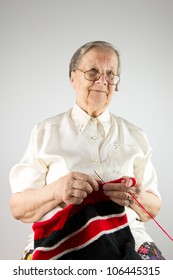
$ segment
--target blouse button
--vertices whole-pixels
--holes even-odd
[[[95,118],[91,118],[91,121],[94,122],[95,122],[96,119]]]

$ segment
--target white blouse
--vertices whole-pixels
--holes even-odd
[[[28,188],[41,188],[72,171],[76,171],[86,173],[97,179],[94,169],[102,177],[105,182],[124,176],[130,176],[142,180],[142,187],[160,197],[158,190],[156,173],[151,161],[152,150],[146,136],[143,131],[127,121],[110,113],[108,109],[97,118],[93,118],[83,111],[79,106],[76,105],[67,112],[58,115],[48,119],[36,125],[31,134],[30,142],[24,155],[20,162],[13,167],[10,173],[10,181],[12,192],[20,192]],[[144,223],[135,219],[140,217],[135,211],[128,207],[126,208],[129,224],[136,243],[136,250],[143,243],[152,240],[146,232]],[[61,208],[58,206],[43,217],[42,220],[49,218]],[[28,246],[32,249],[33,243],[33,236],[31,236]]]

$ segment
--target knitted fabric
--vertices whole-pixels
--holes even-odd
[[[48,220],[40,222],[36,222],[33,226],[34,234],[34,245],[35,247],[32,258],[33,260],[64,259],[75,260],[80,259],[91,260],[104,259],[106,260],[111,259],[115,259],[119,260],[124,259],[141,259],[134,249],[134,240],[129,227],[124,207],[117,204],[111,201],[108,196],[105,195],[101,186],[98,192],[93,192],[85,198],[80,205],[74,205],[70,204],[63,209],[57,212],[53,217]]]

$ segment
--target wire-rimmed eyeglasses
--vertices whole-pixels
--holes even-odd
[[[105,78],[108,83],[108,84],[113,85],[117,85],[120,79],[119,76],[113,74],[112,71],[109,71],[105,74],[101,74],[97,69],[93,68],[89,70],[85,71],[82,70],[78,68],[75,69],[85,74],[84,75],[84,76],[86,80],[91,81],[95,81],[99,80],[102,75],[105,75]]]

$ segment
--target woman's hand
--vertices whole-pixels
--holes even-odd
[[[86,196],[94,191],[98,191],[99,187],[99,185],[97,181],[88,175],[83,173],[75,172],[70,172],[70,173],[61,178],[56,182],[57,186],[54,191],[54,199],[58,201],[64,202],[68,205],[69,204],[81,204],[83,200]]]
[[[139,182],[135,182],[137,183],[133,186],[132,187],[133,183],[129,176],[124,176],[123,178],[125,179],[120,183],[107,183],[103,185],[103,188],[105,195],[109,196],[111,200],[115,202],[120,205],[125,206],[130,206],[130,205],[133,200],[132,196],[129,194],[131,193],[137,198],[141,191],[141,183]]]
[[[10,201],[10,206],[12,213],[15,218],[27,223],[35,222],[39,220],[47,213],[59,205],[59,206],[64,207],[64,204],[80,204],[87,195],[93,191],[98,191],[98,182],[88,175],[86,174],[75,172],[71,172],[65,176],[39,189],[33,189],[31,188],[19,193],[12,194]]]
[[[161,207],[161,201],[159,197],[152,193],[143,189],[142,190],[141,182],[137,182],[132,188],[132,182],[130,178],[126,176],[124,182],[120,183],[106,183],[103,187],[105,195],[108,195],[112,201],[116,202],[118,204],[123,206],[127,206],[131,208],[139,215],[139,219],[144,222],[145,222],[151,219],[151,216],[154,217],[158,214]],[[130,194],[131,193],[136,198],[139,203],[139,204],[138,204],[135,200]],[[140,203],[146,210],[145,212],[143,208],[141,208]],[[150,216],[146,213],[150,213]]]

